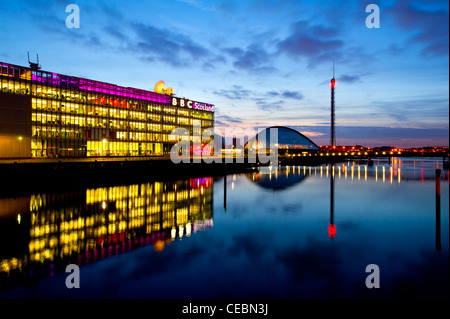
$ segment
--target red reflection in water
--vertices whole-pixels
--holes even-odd
[[[328,227],[328,229],[329,237],[334,238],[336,233],[336,225],[332,224],[331,223]]]
[[[190,179],[190,182],[191,188],[199,188],[202,186],[207,188],[211,186],[212,184],[212,180],[209,176],[208,178],[198,178]]]

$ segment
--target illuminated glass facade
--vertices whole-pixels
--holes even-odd
[[[213,105],[159,93],[101,82],[13,65],[0,62],[0,118],[7,119],[0,123],[0,144],[6,149],[0,158],[15,157],[49,158],[58,157],[134,156],[168,155],[171,147],[176,141],[170,139],[170,134],[174,128],[180,127],[185,128],[191,133],[191,139],[201,135],[204,129],[214,126],[214,109]],[[19,124],[24,128],[20,131],[14,128]],[[24,115],[27,106],[32,113]],[[193,132],[193,127],[199,128],[200,132]],[[212,140],[206,140],[201,143],[208,143]]]

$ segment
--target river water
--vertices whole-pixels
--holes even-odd
[[[152,181],[147,183],[91,188],[53,193],[38,192],[0,199],[0,298],[161,298],[165,299],[220,298],[326,299],[334,298],[449,298],[449,170],[442,168],[442,159],[412,158],[379,158],[369,166],[367,162],[348,162],[319,166],[285,166],[269,173],[255,169],[243,174],[170,181]],[[76,265],[75,271],[68,270],[67,265]],[[442,169],[437,179],[436,168]]]

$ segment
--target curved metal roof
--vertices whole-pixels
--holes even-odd
[[[307,137],[301,133],[291,128],[283,126],[271,126],[261,131],[247,142],[246,147],[250,146],[252,149],[256,149],[256,144],[258,144],[258,148],[266,148],[266,141],[270,142],[270,129],[278,129],[278,139],[275,143],[281,146],[289,146],[286,148],[293,148],[313,150],[319,150],[319,147],[311,140]]]

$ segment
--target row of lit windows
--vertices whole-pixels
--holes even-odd
[[[42,143],[45,139],[52,138],[80,139],[86,140],[86,134],[84,134],[79,130],[67,130],[63,129],[59,131],[55,129],[42,129],[33,127],[32,132],[32,149],[35,149],[33,143]],[[170,134],[148,133],[144,133],[124,132],[118,131],[113,138],[99,140],[96,142],[106,143],[111,145],[116,140],[120,140],[127,141],[125,140],[138,141],[176,141],[170,138]]]
[[[139,122],[134,122],[115,120],[107,120],[107,119],[77,116],[36,113],[32,113],[32,123],[35,124],[64,125],[74,125],[78,126],[110,128],[143,130],[154,131],[161,131],[161,124],[150,124]],[[169,123],[175,123],[182,125],[189,126],[193,124],[193,120],[188,118],[164,117],[164,122]],[[202,121],[202,127],[210,127],[212,122],[208,121]],[[167,131],[169,126],[165,126],[163,130]],[[176,126],[170,126],[172,130]]]
[[[111,120],[95,118],[75,116],[70,116],[50,114],[32,113],[32,124],[44,124],[56,126],[72,125],[86,127],[112,128],[121,129],[128,129],[146,131],[161,131],[161,127],[165,132],[171,128],[170,131],[176,126],[172,125],[165,125],[150,123],[127,121]],[[193,120],[187,119],[189,124]],[[184,123],[186,121],[178,121]]]
[[[116,108],[123,108],[127,110],[140,110],[150,112],[163,112],[167,114],[177,115],[213,120],[213,112],[205,112],[176,108],[168,106],[162,106],[155,102],[148,102],[137,100],[126,99],[126,100],[89,91],[72,90],[61,87],[54,87],[32,83],[30,88],[30,82],[19,80],[15,80],[9,77],[0,75],[0,91],[18,94],[31,94],[39,99],[33,99],[33,108],[42,110],[79,113],[86,114],[96,114],[103,116],[110,116],[121,117],[125,115],[113,112],[111,115],[109,111]],[[142,115],[132,114],[130,116],[138,119]],[[106,107],[95,107],[95,105],[103,105]]]
[[[38,141],[39,139],[37,138],[68,138],[77,139],[86,138],[86,136],[83,136],[81,130],[71,129],[64,129],[64,128],[59,131],[55,129],[43,129],[36,127],[32,126],[32,133],[33,141]]]
[[[59,133],[67,130],[68,126],[77,126],[97,128],[108,128],[105,122],[99,121],[96,119],[87,119],[75,117],[73,118],[62,118],[58,120],[47,115],[34,114],[32,117],[32,137],[60,137]],[[117,129],[117,131],[112,131],[108,130],[110,138],[113,139],[120,138],[118,134],[123,134],[129,131],[128,130],[137,131],[145,131],[141,133],[137,133],[129,132],[130,136],[135,136],[135,134],[139,134],[139,136],[148,136],[149,132],[157,133],[161,132],[170,134],[178,126],[174,125],[149,124],[132,122],[127,124],[119,123],[114,123],[109,126],[109,128]],[[198,129],[194,129],[192,134],[201,135],[201,131]],[[86,138],[91,138],[88,134]],[[38,124],[47,124],[43,126]],[[119,130],[127,130],[122,132]],[[58,125],[59,122],[63,125]],[[88,129],[85,133],[91,130]],[[54,132],[52,133],[45,133],[47,132]],[[141,138],[144,140],[147,138]]]
[[[183,207],[174,208],[173,203],[163,203],[159,205],[155,205],[144,207],[133,208],[132,205],[116,203],[112,205],[115,207],[114,212],[108,212],[108,207],[106,203],[94,214],[89,216],[74,218],[65,219],[62,215],[57,218],[58,212],[51,212],[47,217],[54,216],[51,220],[47,218],[42,212],[38,214],[33,213],[31,223],[33,226],[30,232],[31,237],[40,237],[47,236],[58,231],[62,233],[80,230],[90,230],[90,228],[108,228],[112,225],[121,225],[126,226],[126,221],[134,219],[141,219],[148,224],[156,222],[160,222],[160,216],[164,219],[173,219],[174,216],[180,214],[188,216],[191,211],[198,211],[200,204],[195,201],[189,203],[185,201]]]
[[[31,239],[29,244],[30,258],[33,261],[42,261],[46,259],[52,259],[58,256],[61,257],[77,252],[82,252],[88,250],[92,250],[96,248],[109,240],[115,242],[127,239],[124,235],[126,230],[135,229],[142,229],[146,221],[142,218],[134,218],[126,222],[122,222],[115,224],[102,225],[95,228],[88,228],[84,230],[72,230],[68,232],[63,231],[56,232],[58,226],[54,225],[52,231],[46,237],[35,237]],[[192,225],[187,216],[187,208],[177,210],[177,213],[172,212],[163,216],[162,229],[171,229],[171,235],[173,239],[178,231],[180,238],[185,231],[187,236],[191,235]],[[155,218],[152,223],[147,222],[146,229],[146,234],[160,230],[160,226],[159,215],[155,215]],[[5,265],[15,269],[14,265],[19,260],[11,260],[11,265]],[[10,269],[1,269],[7,271]],[[1,266],[5,266],[3,262]],[[35,229],[34,233],[38,232]]]
[[[186,189],[179,189],[187,186],[177,183],[167,185],[160,182],[155,182],[151,184],[138,184],[126,186],[121,186],[105,188],[87,189],[86,194],[86,202],[92,204],[92,203],[101,202],[109,200],[119,200],[130,197],[134,197],[137,204],[137,199],[142,200],[142,198],[147,197],[147,201],[145,203],[150,204],[148,197],[153,196],[166,196],[169,201],[175,198],[175,190],[177,198],[182,199],[186,199],[189,194]],[[197,193],[191,193],[191,196],[197,196]]]
[[[75,252],[80,252],[94,249],[100,244],[107,240],[107,236],[116,236],[118,237],[126,231],[137,229],[141,230],[145,226],[146,233],[160,230],[160,223],[163,229],[177,229],[189,223],[188,214],[188,208],[180,209],[162,214],[162,221],[159,214],[148,215],[146,219],[141,213],[136,212],[136,217],[129,216],[127,220],[123,220],[118,222],[112,222],[108,219],[103,223],[99,222],[90,227],[86,225],[81,226],[77,224],[73,223],[71,228],[69,222],[63,222],[58,224],[46,225],[33,225],[30,231],[31,238],[29,244],[30,259],[36,261],[42,261],[46,259],[53,259],[61,254],[65,255],[69,255]],[[186,230],[191,229],[191,227],[186,227]],[[63,224],[67,224],[67,229]],[[125,237],[120,240],[124,241]]]
[[[173,142],[177,142],[173,137],[172,139],[170,134],[152,133],[124,132],[122,131],[114,132],[114,136],[104,137],[102,139],[94,140],[94,142],[102,143],[106,146],[111,145],[117,140],[121,140],[140,141],[144,142],[147,141],[155,141],[164,142],[168,141]],[[33,141],[43,141],[50,138],[82,139],[87,140],[86,133],[83,134],[80,130],[69,130],[62,129],[61,131],[54,129],[42,129],[38,127],[32,127],[32,133]],[[190,139],[193,140],[194,139],[191,135]]]
[[[202,194],[200,189],[183,190],[176,192],[172,191],[165,193],[154,194],[159,196],[138,197],[133,200],[125,200],[128,199],[127,193],[112,194],[113,190],[110,189],[111,194],[103,193],[101,188],[96,190],[87,190],[86,199],[86,203],[89,204],[100,203],[106,201],[115,201],[115,208],[125,208],[128,204],[128,208],[132,208],[143,207],[145,206],[150,207],[149,205],[157,205],[161,202],[169,202],[171,203],[176,202],[183,201],[189,198],[191,199],[199,197]]]
[[[19,80],[19,78],[14,79],[10,77],[0,76],[0,89],[4,92],[19,94],[31,94],[42,98],[87,103],[97,104],[109,106],[123,107],[131,109],[135,109],[153,111],[161,111],[161,107],[156,105],[149,105],[143,101],[129,100],[131,99],[116,98],[93,92],[87,91],[83,91],[67,88],[61,86],[55,87],[44,85],[34,82]],[[20,79],[24,79],[26,77],[20,77]],[[27,77],[28,80],[32,78]],[[30,72],[27,73],[31,76]]]
[[[94,129],[88,130],[82,130],[79,128],[74,128],[65,126],[61,127],[33,125],[31,129],[32,137],[36,139],[57,138],[67,138],[90,139],[106,142],[110,142],[116,140],[122,140],[151,141],[168,141],[177,142],[178,140],[174,138],[171,138],[172,132],[177,126],[172,125],[148,125],[146,130],[137,125],[133,127],[134,131],[123,131],[119,130],[115,131]],[[194,134],[187,136],[189,140],[199,142],[201,136],[200,132],[194,132]],[[205,139],[201,142],[208,143],[211,140]],[[203,134],[205,138],[209,135]],[[139,130],[144,132],[135,132]],[[163,133],[161,133],[161,127]]]
[[[75,130],[64,131],[60,132],[55,130],[45,130],[33,129],[33,137],[31,143],[31,149],[45,149],[52,145],[62,148],[67,147],[70,140],[80,143],[87,143],[87,150],[98,150],[113,151],[118,149],[119,145],[131,145],[128,147],[119,147],[124,150],[140,149],[144,150],[148,149],[145,145],[150,144],[148,142],[158,143],[165,142],[174,143],[178,141],[171,136],[171,134],[148,133],[137,133],[117,132],[116,136],[112,139],[106,137],[100,140],[87,140],[85,134]],[[209,141],[203,141],[198,137],[191,136],[190,141],[197,143],[208,143]]]
[[[162,155],[162,143],[149,143],[127,142],[110,142],[106,147],[104,142],[96,142],[88,141],[83,143],[78,140],[74,140],[76,144],[66,145],[60,145],[59,142],[52,143],[51,140],[32,140],[31,147],[31,153],[32,157],[64,156],[77,157],[86,156],[90,157],[103,156],[135,156],[158,155]]]
[[[150,207],[146,210],[140,209],[132,209],[127,212],[116,208],[115,213],[105,211],[106,205],[102,210],[97,212],[94,215],[69,219],[59,219],[52,222],[48,220],[37,220],[37,216],[41,216],[43,214],[32,214],[32,224],[33,226],[29,233],[33,237],[46,237],[58,231],[64,233],[82,230],[92,231],[92,227],[98,229],[101,231],[109,228],[109,232],[111,233],[111,227],[118,226],[122,232],[126,226],[126,221],[134,219],[141,219],[149,224],[156,222],[160,222],[160,207]],[[172,212],[168,212],[167,214],[162,214],[162,217],[170,216]],[[52,212],[51,215],[56,215],[56,212]],[[185,211],[179,209],[177,211],[183,212]]]
[[[98,106],[87,104],[78,98],[79,94],[73,94],[74,98],[70,98],[68,102],[63,102],[56,100],[37,98],[38,99],[32,98],[32,108],[35,109],[51,111],[70,112],[92,115],[127,118],[126,117],[138,119],[145,119],[145,115],[148,111],[152,113],[161,112],[168,114],[176,114],[189,117],[190,116],[197,118],[209,119],[213,119],[213,112],[203,112],[195,110],[183,109],[178,109],[173,107],[156,105],[153,102],[139,108],[142,112],[134,111],[135,108],[122,108],[112,101],[116,101],[115,99],[110,97],[92,98],[91,103],[103,105],[105,106]],[[116,104],[117,107],[112,107]],[[72,96],[71,94],[66,96]]]
[[[113,142],[107,143],[100,141],[87,141],[87,156],[124,156],[155,155],[160,155],[162,152],[162,145],[159,143],[148,143],[126,142]]]
[[[105,139],[99,141],[82,139],[78,138],[81,134],[78,132],[64,132],[67,139],[63,140],[56,138],[49,137],[45,138],[33,138],[31,142],[31,155],[33,158],[40,157],[90,157],[116,156],[151,156],[163,154],[163,146],[162,142],[169,143],[174,143],[175,141],[171,139],[169,134],[147,134],[149,141],[139,141],[143,136],[129,136],[128,141],[115,140],[113,141]],[[45,132],[39,134],[50,136],[56,132]],[[191,137],[194,142],[199,143],[200,140],[196,141]]]
[[[193,200],[198,199],[204,194],[203,189],[210,189],[212,182],[212,178],[207,178],[202,185],[198,179],[194,186],[188,181],[180,181],[168,183],[164,182],[158,182],[97,188],[87,189],[84,197],[87,205],[92,205],[100,203],[114,202],[113,207],[120,208],[137,208],[155,205],[158,203],[175,202],[183,201],[187,199]],[[51,202],[47,201],[48,197],[42,194],[32,194],[30,198],[30,211],[36,212],[47,206],[51,206]],[[79,210],[78,208],[73,210],[63,210],[58,212],[59,216],[57,217],[53,213],[50,221],[63,220],[67,218],[72,219],[73,212]],[[45,220],[44,215],[40,214],[41,220],[32,219],[32,223],[45,223],[50,220]],[[117,219],[111,216],[111,211],[108,219]],[[71,221],[71,223],[80,223],[80,219],[77,221]],[[120,203],[130,203],[128,204],[118,204]],[[102,206],[103,210],[107,206]],[[88,223],[87,226],[93,225]],[[81,206],[85,206],[84,202]]]
[[[0,73],[0,89],[2,92],[20,94],[29,94],[31,90],[30,89],[30,85],[24,81],[15,81],[7,77],[5,77],[1,76],[1,71]]]
[[[62,113],[71,113],[95,116],[108,117],[123,119],[131,119],[147,121],[147,120],[154,121],[161,121],[161,115],[147,112],[142,112],[126,109],[121,109],[79,104],[80,103],[62,103],[58,101],[36,99],[32,98],[32,110]],[[212,119],[212,112],[205,116],[201,113],[196,111],[191,113],[190,111],[181,109],[177,112],[176,109],[168,107],[164,107],[162,108],[165,113],[181,116],[188,117],[192,116],[198,118]],[[164,121],[175,122],[175,116],[164,116]]]

